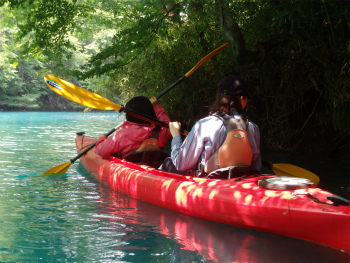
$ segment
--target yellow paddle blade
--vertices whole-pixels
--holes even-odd
[[[208,60],[213,57],[219,53],[224,49],[231,43],[229,42],[225,44],[216,49],[210,53],[202,59],[189,71],[184,75],[187,77],[188,77],[197,69]]]
[[[319,185],[320,178],[315,174],[307,170],[297,166],[289,164],[284,163],[280,163],[278,164],[273,164],[272,169],[276,175],[305,178],[310,180],[313,181],[315,186]]]
[[[68,161],[68,162],[61,164],[50,169],[44,172],[43,174],[51,175],[52,174],[61,174],[66,173],[72,163],[70,162],[72,161]]]
[[[64,80],[58,78],[50,75],[45,75],[44,79],[46,83],[53,91],[62,96],[72,101],[88,107],[97,109],[106,110],[120,110],[121,106],[116,104],[113,102],[99,95],[84,89]]]

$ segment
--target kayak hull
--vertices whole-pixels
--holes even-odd
[[[258,186],[258,181],[273,175],[262,175],[244,178],[236,178],[225,180],[196,178],[189,176],[184,176],[157,170],[149,167],[135,164],[113,157],[103,159],[94,153],[93,149],[81,158],[81,163],[92,176],[99,181],[117,191],[140,200],[168,209],[189,215],[216,222],[259,230],[304,239],[343,250],[348,253],[350,252],[350,207],[342,205],[334,206],[326,199],[330,193],[314,187],[305,189],[289,190],[272,190]],[[95,142],[95,138],[79,135],[75,138],[78,152]],[[326,203],[314,202],[318,200]]]

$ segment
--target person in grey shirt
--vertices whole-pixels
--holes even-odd
[[[171,157],[166,159],[159,169],[179,174],[188,175],[200,176],[201,172],[198,167],[201,165],[204,166],[212,155],[216,152],[225,141],[227,134],[227,129],[223,120],[213,113],[217,112],[221,112],[225,113],[236,120],[244,123],[245,131],[247,132],[250,146],[252,151],[252,159],[249,167],[260,173],[261,166],[260,143],[260,134],[258,126],[246,118],[243,111],[247,104],[248,88],[246,83],[242,78],[232,75],[223,78],[219,84],[216,99],[210,109],[212,113],[207,117],[201,119],[195,123],[185,140],[182,143],[181,132],[181,123],[177,122],[169,122],[169,128],[173,138],[171,145]]]

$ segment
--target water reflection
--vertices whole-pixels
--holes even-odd
[[[160,241],[158,254],[169,255],[174,262],[182,262],[181,260],[186,259],[190,262],[305,262],[349,262],[350,255],[341,252],[336,250],[306,241],[269,233],[220,224],[188,216],[158,207],[123,195],[100,184],[99,188],[101,200],[96,206],[100,220],[105,222],[105,228],[99,231],[108,231],[110,236],[116,240],[113,249],[124,251],[133,251],[136,255],[138,250],[149,249],[144,241],[140,247],[140,239],[145,240],[154,234]],[[123,228],[123,235],[114,230]]]

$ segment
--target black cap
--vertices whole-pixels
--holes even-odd
[[[239,77],[232,75],[228,75],[230,76],[227,76],[221,80],[218,86],[218,93],[221,93],[236,96],[234,95],[246,97],[248,96],[248,88],[246,83],[245,80]]]

